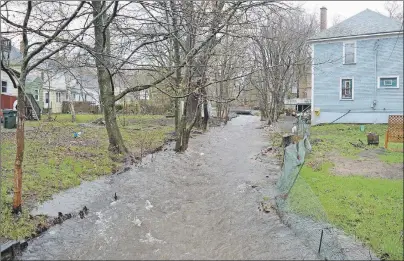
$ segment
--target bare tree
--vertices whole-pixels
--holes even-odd
[[[384,6],[385,10],[388,12],[389,16],[389,17],[394,18],[402,22],[403,22],[403,2],[401,1],[385,1]]]
[[[308,55],[309,51],[306,41],[313,32],[315,27],[313,18],[307,17],[298,10],[290,9],[286,11],[278,9],[265,14],[266,20],[257,33],[259,36],[253,38],[257,49],[253,52],[257,60],[257,65],[261,68],[261,72],[257,76],[261,79],[261,83],[254,83],[259,90],[261,98],[261,110],[268,119],[268,124],[278,120],[279,115],[282,110],[286,93],[290,90],[291,86],[298,71],[299,65],[311,62]]]
[[[57,47],[53,44],[60,35],[63,35],[69,24],[76,18],[82,15],[85,2],[81,2],[73,6],[66,4],[62,9],[62,3],[38,2],[27,1],[26,3],[18,3],[18,7],[14,2],[8,2],[3,5],[9,5],[1,15],[2,20],[6,23],[9,34],[22,34],[22,40],[21,44],[22,52],[22,59],[19,71],[6,67],[2,60],[1,69],[9,75],[13,82],[15,88],[18,88],[18,97],[17,101],[18,113],[18,119],[16,137],[17,143],[17,147],[14,171],[14,186],[13,213],[19,213],[22,209],[22,168],[24,152],[24,132],[25,110],[25,86],[27,75],[45,61],[68,46],[70,42],[74,41],[86,31],[91,26],[88,25],[81,29],[71,37],[63,44]],[[26,6],[22,22],[10,20],[13,12],[19,14],[21,6]],[[49,30],[52,34],[39,38],[43,29]],[[63,12],[63,17],[56,17],[55,13],[59,13],[61,9],[68,10]],[[53,19],[49,19],[49,14],[53,14]],[[33,41],[29,44],[29,36]],[[47,14],[46,18],[42,17]]]
[[[333,26],[339,24],[343,19],[341,15],[339,14],[335,15],[333,18],[333,22],[332,24]]]

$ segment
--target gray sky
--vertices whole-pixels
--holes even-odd
[[[384,9],[384,5],[385,1],[306,1],[302,2],[303,6],[308,12],[313,13],[320,14],[320,8],[323,6],[327,8],[327,24],[330,28],[333,24],[334,17],[340,16],[340,21],[344,20],[366,9],[371,9],[369,10],[377,11],[387,16],[387,12]]]

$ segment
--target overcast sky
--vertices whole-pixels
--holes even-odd
[[[334,23],[334,19],[338,17],[340,22],[368,8],[368,9],[379,12],[387,16],[388,14],[384,7],[385,1],[293,1],[296,3],[304,7],[308,13],[315,13],[319,19],[320,9],[323,6],[327,8],[327,28],[331,27]],[[14,45],[17,46],[20,40],[19,38],[17,39],[12,39]]]
[[[369,9],[374,11],[378,11],[385,15],[388,15],[384,8],[385,1],[305,1],[303,6],[307,11],[311,13],[315,13],[319,16],[320,12],[320,8],[323,6],[327,8],[327,24],[330,28],[333,24],[334,17],[340,16],[340,21],[344,20],[366,9]]]

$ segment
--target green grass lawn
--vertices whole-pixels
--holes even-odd
[[[379,135],[379,147],[384,147],[385,134],[387,129],[387,124],[365,124],[365,132],[360,132],[360,125],[354,124],[328,124],[330,125],[317,126],[311,127],[311,140],[320,139],[323,141],[313,145],[314,147],[313,151],[317,156],[322,156],[331,151],[335,151],[346,157],[353,158],[358,158],[359,153],[363,151],[363,149],[352,146],[349,142],[358,144],[360,139],[363,143],[367,144],[367,138],[366,134],[370,131]],[[389,143],[388,153],[379,157],[383,161],[391,163],[399,163],[403,162],[403,143]],[[369,149],[375,149],[374,145],[366,145],[365,147]]]
[[[364,149],[354,147],[349,142],[358,143],[360,138],[366,145],[366,132],[374,132],[380,135],[380,147],[384,147],[384,134],[388,125],[365,125],[365,132],[360,132],[359,125],[336,124],[311,127],[311,141],[314,141],[312,153],[308,155],[306,162],[288,198],[289,207],[296,212],[318,220],[330,222],[350,235],[354,235],[362,241],[368,244],[380,257],[387,252],[390,260],[403,260],[403,238],[401,237],[403,229],[403,179],[369,178],[357,175],[347,176],[341,176],[333,175],[331,169],[334,165],[333,158],[329,156],[331,152],[336,153],[344,157],[352,159],[360,159],[360,154]],[[403,144],[389,143],[389,150],[374,159],[389,163],[403,163]],[[374,147],[365,145],[368,150],[378,149]],[[320,162],[319,166],[313,167],[315,161]]]
[[[402,180],[372,179],[359,176],[344,177],[332,175],[329,173],[330,164],[326,164],[318,171],[314,171],[309,167],[303,167],[300,176],[291,192],[289,200],[291,208],[295,211],[306,216],[322,221],[330,222],[343,230],[350,235],[355,235],[362,241],[370,245],[373,250],[380,256],[385,253],[389,254],[391,260],[398,260],[403,258],[403,242],[401,236],[403,225],[403,185]]]
[[[108,152],[108,136],[104,126],[90,126],[81,124],[90,122],[101,117],[100,115],[77,115],[77,122],[72,124],[70,115],[64,114],[58,114],[55,121],[46,122],[46,115],[41,122],[33,121],[26,122],[26,126],[34,129],[26,132],[25,149],[23,167],[23,215],[18,220],[13,218],[10,212],[12,202],[13,174],[16,146],[14,133],[2,133],[2,182],[1,186],[2,212],[0,231],[0,237],[17,239],[30,235],[38,222],[43,222],[43,219],[29,219],[29,212],[35,203],[48,199],[55,193],[78,185],[84,180],[92,180],[102,175],[107,175],[117,170],[123,164],[116,160],[112,160]],[[136,156],[140,156],[141,152],[152,150],[162,145],[170,132],[174,131],[173,120],[168,120],[163,116],[147,115],[118,116],[118,122],[121,126],[122,135],[129,150]],[[72,136],[74,131],[82,131],[80,139]]]

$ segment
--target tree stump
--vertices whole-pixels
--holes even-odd
[[[291,144],[293,143],[293,139],[294,135],[292,134],[285,134],[284,136],[283,134],[282,141],[282,147],[285,148]]]

